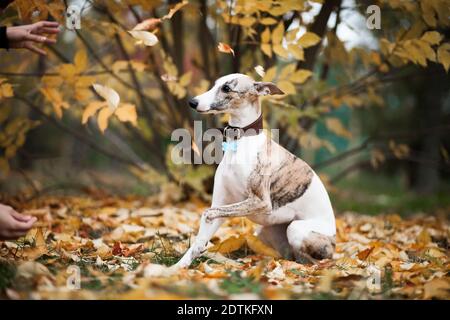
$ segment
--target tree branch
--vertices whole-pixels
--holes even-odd
[[[71,135],[75,138],[84,143],[90,147],[98,152],[103,154],[121,163],[134,166],[139,169],[144,170],[144,168],[138,163],[136,163],[130,159],[125,158],[107,150],[102,147],[98,145],[93,141],[84,135],[78,130],[75,130],[63,124],[62,122],[47,114],[25,97],[15,95],[17,96],[13,97],[23,102],[43,118],[52,124],[57,128]]]

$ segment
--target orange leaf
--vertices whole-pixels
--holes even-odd
[[[230,54],[231,53],[234,57],[234,50],[227,44],[220,42],[219,42],[218,46],[218,50],[221,52]]]

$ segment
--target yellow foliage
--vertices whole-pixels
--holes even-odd
[[[303,48],[307,48],[318,44],[321,40],[321,38],[317,35],[314,33],[310,32],[307,32],[303,35],[302,35],[298,41],[298,44],[302,46]]]
[[[351,132],[343,126],[342,122],[337,118],[334,118],[330,117],[326,119],[325,118],[325,122],[327,129],[339,136],[349,139],[352,137]]]

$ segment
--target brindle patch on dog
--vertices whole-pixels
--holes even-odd
[[[302,196],[309,186],[313,177],[313,171],[305,162],[289,153],[279,168],[272,173],[271,178],[270,189],[272,204],[274,210],[294,201]]]

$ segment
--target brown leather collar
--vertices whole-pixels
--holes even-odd
[[[254,122],[242,128],[228,125],[223,128],[222,132],[225,137],[225,140],[229,138],[233,140],[237,140],[244,136],[251,136],[258,135],[262,132],[263,126],[263,122],[262,113]]]

